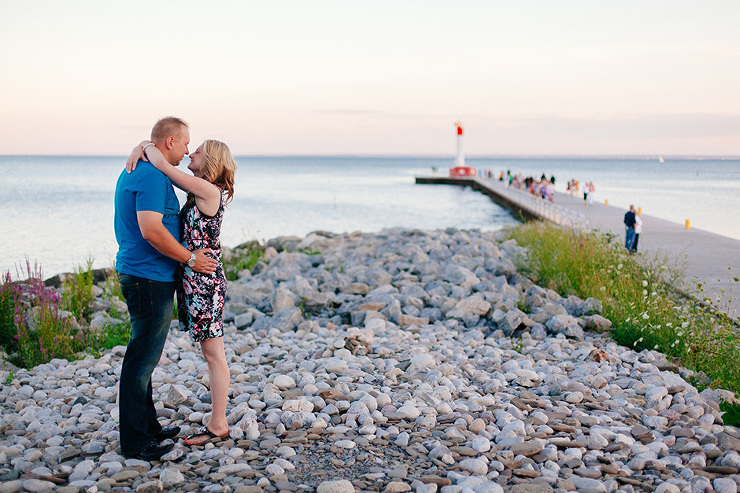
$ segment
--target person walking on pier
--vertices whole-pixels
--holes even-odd
[[[635,238],[635,232],[636,216],[635,212],[634,205],[630,205],[629,211],[625,213],[624,220],[626,234],[625,241],[625,247],[630,254],[631,254]]]
[[[587,205],[589,206],[593,205],[594,199],[595,186],[591,180],[587,185],[588,189],[587,201]]]
[[[634,227],[635,233],[634,241],[632,246],[631,253],[637,254],[638,244],[643,222],[639,214],[635,212],[635,223]]]

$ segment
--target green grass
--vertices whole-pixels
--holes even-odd
[[[72,276],[64,281],[63,292],[63,302],[65,309],[73,313],[79,323],[88,322],[91,314],[91,304],[94,297],[92,292],[93,280],[93,259],[88,257],[86,261],[85,267],[76,267]]]
[[[720,410],[724,413],[722,416],[723,424],[731,426],[736,426],[740,425],[740,403],[734,402],[736,403],[722,402],[720,405]]]
[[[117,346],[127,345],[130,338],[131,325],[129,321],[119,324],[112,324],[104,326],[100,333],[93,336],[88,344],[88,349],[97,355],[104,349],[110,349]]]
[[[0,292],[6,293],[11,292],[20,294],[13,298],[11,303],[2,309],[14,311],[13,322],[13,335],[10,341],[4,346],[4,350],[10,354],[9,361],[17,366],[30,367],[46,362],[54,358],[71,358],[80,347],[76,338],[77,332],[70,320],[61,310],[66,304],[54,290],[45,286],[41,270],[37,264],[32,267],[28,259],[26,263],[28,277],[25,281],[13,282],[7,272]],[[6,312],[0,318],[7,321],[10,317],[10,313]]]
[[[265,247],[255,240],[236,247],[228,256],[224,255],[223,263],[225,274],[227,279],[232,281],[237,279],[240,272],[244,270],[251,270],[264,256]]]
[[[8,271],[0,280],[0,345],[8,355],[8,361],[19,367],[29,368],[56,358],[73,360],[90,353],[99,354],[100,350],[127,343],[130,336],[130,326],[128,322],[107,326],[96,332],[79,326],[89,324],[93,294],[92,288],[93,284],[92,259],[88,259],[85,266],[76,268],[72,276],[65,281],[60,295],[57,291],[45,285],[40,267],[27,261],[27,279],[20,281],[13,281]],[[103,286],[104,296],[122,298],[114,270]],[[111,310],[111,315],[116,318],[124,314],[112,313],[117,310]]]
[[[575,295],[583,299],[593,297],[602,301],[604,316],[614,323],[611,335],[617,343],[639,350],[652,349],[662,352],[679,364],[708,376],[712,386],[740,392],[740,347],[735,327],[727,316],[705,310],[677,297],[670,285],[676,285],[682,274],[679,269],[665,258],[627,255],[620,241],[611,236],[592,232],[576,232],[540,222],[531,222],[513,229],[509,235],[520,244],[529,248],[528,258],[519,260],[519,268],[541,285],[554,290],[563,296]]]
[[[7,271],[0,282],[0,345],[4,348],[11,347],[17,339],[17,331],[16,326],[20,322],[24,315],[22,298],[23,294],[23,289],[21,285],[12,281],[11,274]]]
[[[118,278],[117,270],[111,268],[107,273],[105,280],[100,286],[103,290],[105,297],[112,298],[116,298],[122,301],[125,301]],[[111,312],[111,316],[116,317],[118,316],[114,314]]]

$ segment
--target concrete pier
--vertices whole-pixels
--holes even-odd
[[[733,279],[740,277],[740,241],[698,229],[688,229],[683,225],[642,214],[643,227],[638,246],[639,251],[648,255],[672,259],[685,273],[684,283],[676,288],[699,299],[708,298],[716,303],[720,309],[736,320],[740,317],[740,283]],[[554,202],[545,201],[524,191],[507,187],[497,180],[477,177],[463,178],[435,177],[416,177],[416,184],[440,184],[468,186],[487,195],[498,204],[512,212],[514,216],[523,221],[534,219],[548,220],[557,224],[584,229],[593,229],[612,234],[624,242],[625,233],[623,219],[626,210],[597,203],[588,206],[581,197],[573,197],[556,191]]]

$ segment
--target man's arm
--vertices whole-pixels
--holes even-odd
[[[157,251],[181,263],[185,263],[191,258],[191,252],[177,241],[164,226],[162,222],[163,214],[152,211],[137,211],[137,218],[140,230],[144,239],[148,241]],[[196,264],[192,269],[197,272],[208,274],[214,273],[218,265],[217,261],[205,255],[205,252],[211,252],[211,249],[201,249],[193,252],[196,256]]]

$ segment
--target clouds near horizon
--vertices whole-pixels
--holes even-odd
[[[733,1],[671,1],[602,3],[583,0],[559,2],[409,1],[312,2],[286,1],[279,4],[227,1],[211,4],[183,1],[109,3],[84,0],[61,3],[48,0],[4,3],[0,20],[0,61],[6,69],[0,81],[0,154],[122,154],[147,135],[156,118],[174,113],[191,122],[194,141],[212,137],[224,139],[237,154],[454,154],[454,122],[460,118],[466,126],[466,150],[472,154],[645,154],[740,155],[740,32],[736,27],[740,5]]]

